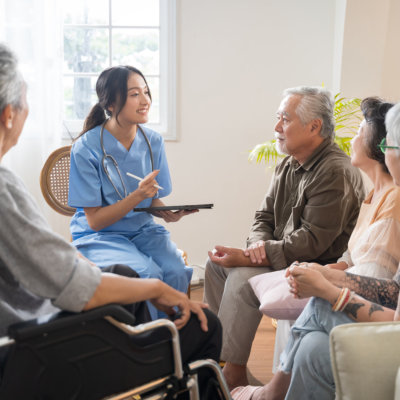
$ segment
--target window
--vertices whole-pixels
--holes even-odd
[[[142,71],[146,78],[152,93],[153,102],[150,113],[148,125],[162,134],[167,139],[175,139],[175,1],[155,0],[65,0],[63,9],[64,27],[63,102],[64,123],[66,130],[75,136],[82,129],[83,121],[97,100],[95,85],[99,73],[107,67],[115,65],[131,65]]]

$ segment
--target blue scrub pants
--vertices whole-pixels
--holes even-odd
[[[335,326],[348,323],[355,323],[352,319],[342,312],[333,312],[331,304],[323,299],[317,298],[312,298],[307,304],[303,311],[292,327],[289,341],[280,359],[281,363],[280,370],[286,373],[291,373],[291,382],[285,400],[335,400],[335,388],[331,365],[329,347],[329,333]]]
[[[181,251],[177,247],[170,239],[170,233],[161,225],[152,222],[145,225],[132,234],[111,232],[97,232],[74,240],[73,243],[82,254],[100,267],[106,267],[113,264],[123,264],[127,265],[137,272],[141,278],[157,278],[163,281],[173,288],[186,293],[193,272],[192,268],[186,266],[182,257]],[[166,315],[156,310],[152,305],[148,306],[153,319],[164,317]]]

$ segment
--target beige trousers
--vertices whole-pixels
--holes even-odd
[[[210,310],[217,314],[222,324],[223,330],[223,344],[221,356],[222,360],[241,365],[246,365],[249,357],[253,341],[263,313],[258,310],[260,304],[247,280],[256,275],[272,271],[270,267],[246,267],[224,268],[219,266],[208,259],[206,266],[205,277],[205,282],[204,301],[210,305]]]

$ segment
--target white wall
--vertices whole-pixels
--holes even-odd
[[[400,32],[400,5],[398,0],[254,0],[177,0],[178,63],[177,88],[178,97],[177,118],[178,140],[166,144],[174,187],[173,194],[166,199],[166,203],[183,203],[214,202],[214,210],[204,210],[177,223],[168,225],[174,241],[188,252],[190,264],[203,264],[208,250],[216,244],[243,246],[254,215],[268,187],[271,177],[264,165],[250,164],[247,160],[248,151],[256,144],[272,138],[276,111],[284,88],[300,85],[320,85],[323,81],[326,87],[342,91],[345,95],[362,97],[374,94],[400,100],[400,81],[398,77],[400,58],[398,47]],[[68,219],[57,215],[46,206],[42,205],[54,228],[68,239]],[[35,182],[36,197],[41,197]],[[38,176],[29,181],[37,182]]]
[[[382,81],[382,95],[391,100],[396,102],[400,101],[400,41],[399,43],[400,35],[400,0],[391,0],[388,10],[389,15],[385,45],[384,61]]]
[[[341,88],[344,95],[362,97],[373,96],[380,96],[392,101],[400,101],[400,81],[399,77],[400,65],[399,39],[400,35],[400,0],[351,0],[347,2],[341,71]]]
[[[284,88],[300,85],[320,85],[323,81],[328,88],[331,84],[332,70],[334,17],[334,3],[330,0],[283,0],[279,1],[251,0],[180,0],[178,4],[178,142],[168,142],[166,147],[173,178],[174,190],[167,203],[214,202],[214,210],[205,210],[168,226],[176,243],[188,252],[190,263],[203,264],[209,251],[216,243],[243,247],[254,215],[267,189],[272,173],[267,171],[264,165],[250,164],[247,160],[248,151],[256,144],[272,138],[276,111]]]

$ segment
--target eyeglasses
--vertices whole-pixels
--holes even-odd
[[[400,147],[398,146],[392,146],[386,145],[386,138],[383,138],[381,142],[378,146],[378,147],[385,155],[386,149],[400,149]]]

